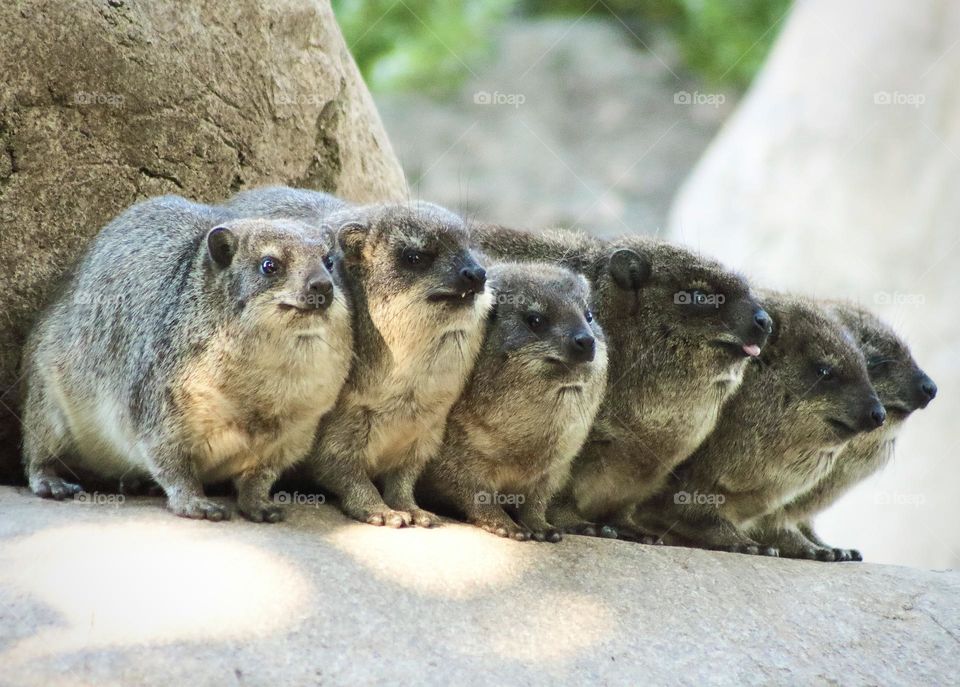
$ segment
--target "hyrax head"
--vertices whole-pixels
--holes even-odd
[[[338,235],[346,267],[363,294],[372,323],[391,348],[420,344],[446,332],[479,328],[490,306],[490,295],[486,288],[486,272],[471,250],[468,229],[460,217],[436,205],[419,203],[375,205],[346,210],[330,219]]]
[[[802,433],[806,438],[829,444],[843,443],[857,434],[874,430],[885,423],[886,413],[870,381],[863,353],[851,335],[819,305],[801,298],[770,292],[763,295],[763,306],[771,313],[775,323],[771,339],[760,358],[761,364],[769,374],[770,388],[742,390],[741,393],[763,394],[769,408],[782,412],[795,432]]]
[[[873,314],[852,303],[827,303],[827,309],[847,330],[858,344],[865,357],[870,379],[887,413],[888,422],[901,422],[915,410],[925,408],[937,394],[937,385],[915,362],[908,346],[892,329]]]
[[[672,355],[684,364],[690,364],[693,357],[704,367],[696,372],[716,373],[748,358],[758,356],[768,337],[772,326],[771,318],[753,295],[746,280],[713,260],[706,259],[686,249],[648,238],[632,237],[612,242],[599,266],[600,272],[596,280],[604,314],[604,326],[613,346],[626,351],[632,359],[643,356]]]
[[[295,221],[256,219],[241,219],[223,223],[211,229],[205,237],[205,259],[214,283],[222,289],[227,300],[247,324],[274,331],[298,330],[313,327],[317,318],[327,318],[331,311],[346,312],[346,303],[334,267],[335,243],[333,234]]]
[[[590,287],[585,277],[560,266],[537,263],[500,263],[491,267],[488,274],[494,302],[488,334],[488,345],[508,358],[522,359],[541,375],[560,380],[580,379],[590,374],[592,368],[605,366],[606,348],[603,333],[590,308]]]

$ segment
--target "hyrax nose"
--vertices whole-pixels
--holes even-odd
[[[471,291],[475,293],[479,293],[483,290],[486,280],[486,271],[480,266],[475,265],[461,268],[458,277],[458,288],[465,292]]]
[[[759,307],[754,311],[753,318],[753,322],[754,332],[761,342],[772,332],[772,319],[766,311]]]
[[[570,351],[571,358],[577,362],[589,362],[594,360],[596,349],[596,340],[592,335],[585,333],[581,333],[574,336],[571,342]]]
[[[883,406],[875,397],[873,401],[869,406],[861,423],[861,430],[868,431],[878,428],[884,424],[886,417],[886,412]]]
[[[923,408],[936,397],[938,389],[937,386],[932,379],[925,375],[923,375],[920,380],[919,386],[920,402],[920,407]]]
[[[304,291],[305,308],[310,309],[315,309],[322,310],[328,308],[332,303],[334,292],[334,286],[329,274],[317,272],[309,276],[306,283]]]

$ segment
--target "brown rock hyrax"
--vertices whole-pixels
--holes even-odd
[[[148,200],[127,210],[100,231],[59,298],[39,319],[25,351],[24,457],[30,486],[37,495],[59,499],[78,492],[81,486],[66,481],[74,464],[109,478],[138,473],[151,476],[166,492],[169,509],[181,516],[221,520],[229,511],[204,497],[203,484],[232,479],[237,487],[239,511],[252,520],[274,522],[283,512],[269,501],[269,489],[280,472],[307,454],[321,416],[332,408],[348,373],[351,356],[350,309],[331,261],[335,237],[294,222],[234,219],[224,221],[222,211],[171,196]]]
[[[532,263],[499,263],[488,270],[488,283],[494,295],[494,305],[487,326],[486,336],[469,384],[449,415],[443,447],[428,467],[420,486],[433,499],[445,502],[472,523],[499,536],[560,542],[561,533],[546,520],[547,503],[567,480],[571,462],[586,438],[602,398],[606,380],[606,347],[602,331],[590,310],[589,284],[584,277],[556,265]],[[505,506],[516,516],[512,519]]]
[[[841,450],[854,436],[878,429],[885,421],[885,412],[869,380],[863,354],[846,330],[813,301],[785,294],[763,293],[763,305],[775,322],[771,339],[755,363],[750,365],[736,395],[725,406],[716,427],[696,452],[677,470],[662,492],[640,509],[641,522],[657,521],[658,532],[706,548],[777,555],[776,547],[765,546],[747,534],[755,524],[812,487],[833,470]]]
[[[831,561],[862,560],[861,554],[855,549],[835,548],[824,543],[815,533],[812,524],[812,518],[833,504],[856,484],[880,470],[893,456],[895,439],[906,418],[915,410],[925,408],[936,395],[937,388],[933,380],[917,366],[906,343],[887,325],[871,313],[852,303],[831,302],[826,304],[827,309],[847,330],[860,347],[865,357],[870,379],[886,412],[887,418],[881,429],[854,437],[844,448],[831,471],[808,491],[794,499],[774,514],[765,517],[752,534],[755,539],[778,548],[783,556]]]
[[[478,245],[493,256],[555,261],[585,274],[593,286],[594,311],[607,337],[609,361],[607,390],[587,442],[572,466],[571,480],[548,512],[548,520],[565,529],[589,534],[597,530],[590,522],[614,526],[629,538],[643,538],[632,518],[633,508],[661,486],[673,467],[689,456],[713,428],[722,405],[738,388],[749,359],[759,354],[771,328],[770,318],[757,302],[744,279],[715,262],[684,249],[649,238],[632,237],[606,242],[577,233],[551,232],[536,234],[489,226],[474,233]]]
[[[441,445],[447,414],[465,386],[483,340],[485,322],[492,298],[485,287],[486,273],[470,249],[468,228],[460,217],[428,202],[366,206],[346,209],[330,218],[331,226],[337,227],[347,282],[354,307],[355,362],[335,410],[321,423],[317,442],[306,465],[313,478],[338,496],[342,511],[349,516],[371,524],[398,527],[410,524],[430,526],[438,522],[435,516],[418,506],[413,492],[417,478]]]

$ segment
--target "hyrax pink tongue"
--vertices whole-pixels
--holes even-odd
[[[756,357],[760,355],[761,350],[759,346],[755,344],[749,345],[744,345],[742,349],[744,353],[751,357]]]

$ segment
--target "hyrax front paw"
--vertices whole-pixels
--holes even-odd
[[[560,530],[552,527],[545,527],[531,530],[531,536],[533,540],[540,542],[559,543],[562,539],[562,534]]]
[[[65,498],[74,496],[82,491],[82,487],[77,484],[67,482],[60,478],[55,476],[44,476],[31,481],[31,488],[34,493],[42,498],[49,498],[59,501]]]
[[[432,513],[423,509],[416,508],[409,511],[412,523],[414,525],[418,527],[430,528],[441,525],[441,521],[439,517]]]
[[[600,525],[589,522],[583,522],[565,527],[563,531],[568,534],[573,534],[585,536],[606,538],[611,539],[617,539],[619,535],[617,529],[608,525]]]
[[[272,523],[276,523],[285,519],[285,508],[268,501],[251,504],[241,504],[238,509],[244,517],[253,522]]]
[[[168,508],[174,513],[179,516],[194,519],[204,519],[212,521],[221,521],[230,519],[230,512],[226,507],[206,499],[193,497],[177,500],[172,500],[168,502]]]
[[[771,557],[779,557],[780,554],[778,548],[749,543],[735,544],[715,547],[716,550],[751,555],[755,555]]]
[[[518,541],[526,541],[531,539],[531,532],[513,523],[509,523],[498,520],[491,520],[479,519],[472,522],[475,526],[503,538],[509,538]]]
[[[370,525],[398,528],[410,526],[412,521],[412,517],[410,513],[402,511],[397,511],[384,506],[385,507],[360,512],[355,518]]]

